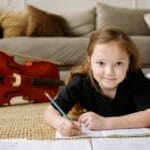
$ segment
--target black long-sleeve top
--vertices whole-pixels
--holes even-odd
[[[138,71],[131,74],[127,76],[127,77],[124,81],[119,84],[115,97],[112,99],[104,95],[100,92],[99,92],[94,88],[88,75],[78,74],[74,75],[72,79],[66,87],[61,91],[59,95],[55,101],[64,111],[64,112],[68,113],[71,108],[79,101],[81,106],[87,110],[87,111],[91,111],[104,116],[118,116],[127,114],[143,110],[150,108],[150,80],[144,76],[144,75],[141,70],[138,70]]]

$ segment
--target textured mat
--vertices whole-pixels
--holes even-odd
[[[14,104],[10,106],[6,106],[0,107],[0,138],[3,139],[17,138],[36,139],[43,140],[54,139],[55,133],[54,129],[53,129],[49,126],[43,121],[43,113],[46,108],[48,105],[48,103],[25,103],[21,103],[19,104]]]

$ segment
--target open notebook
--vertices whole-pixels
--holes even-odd
[[[0,150],[35,150],[67,150],[78,150],[82,148],[84,150],[91,150],[91,145],[89,141],[87,140],[64,140],[66,141],[60,140],[30,140],[18,139],[6,140],[8,139],[1,140],[0,138]]]
[[[122,129],[108,130],[96,131],[90,130],[84,127],[82,127],[81,131],[82,129],[82,131],[81,135],[69,137],[63,136],[57,131],[56,132],[55,138],[57,139],[61,138],[59,139],[64,138],[77,138],[92,137],[90,138],[97,137],[135,137],[150,136],[150,128],[145,128],[129,129]]]
[[[139,138],[96,138],[92,139],[64,140],[22,140],[18,139],[14,140],[0,140],[0,150],[35,150],[33,149],[40,150],[83,150],[126,150],[149,150],[150,148],[150,140],[149,136],[148,138],[141,137]]]
[[[138,138],[137,137],[135,138],[131,137],[133,138],[96,138],[91,140],[91,144],[92,148],[91,150],[150,150],[150,138],[146,138],[142,137]]]

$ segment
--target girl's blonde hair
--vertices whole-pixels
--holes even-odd
[[[129,36],[119,29],[115,28],[102,28],[102,29],[95,32],[91,35],[89,43],[87,50],[87,58],[83,64],[79,66],[72,69],[66,80],[66,84],[71,80],[73,75],[78,73],[81,74],[85,74],[89,75],[92,82],[93,84],[93,79],[88,58],[90,58],[93,52],[94,48],[96,44],[102,44],[111,42],[115,42],[119,45],[121,49],[125,50],[129,56],[130,63],[129,66],[128,72],[133,72],[139,68],[139,53],[137,48],[133,41],[129,38]]]

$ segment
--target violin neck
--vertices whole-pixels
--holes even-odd
[[[31,84],[37,86],[59,86],[64,85],[64,81],[60,80],[46,78],[32,77],[31,80]]]

